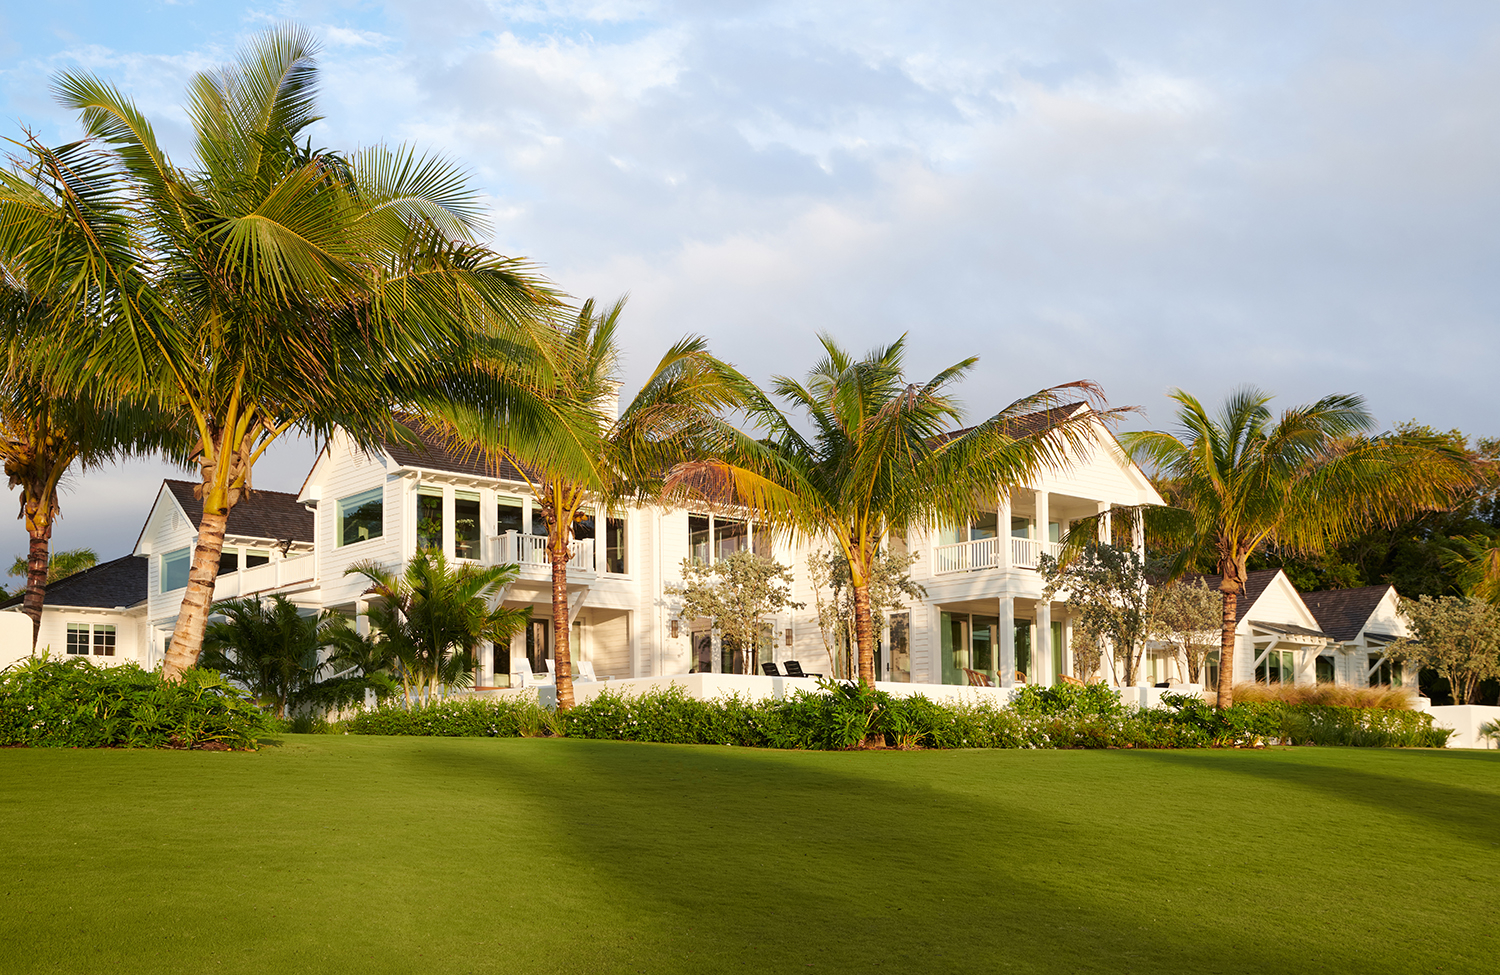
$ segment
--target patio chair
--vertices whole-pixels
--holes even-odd
[[[775,662],[762,662],[761,667],[764,676],[779,677],[783,676]]]
[[[963,668],[969,686],[984,687],[990,687],[994,686],[989,678],[988,674],[969,668]]]
[[[1018,670],[1015,673],[1015,680],[1017,684],[1023,685],[1028,683],[1025,673]]]
[[[793,660],[789,660],[784,665],[786,676],[796,678],[822,678],[824,674],[818,673],[808,673],[803,671],[799,661]]]
[[[1061,682],[1064,684],[1076,686],[1086,686],[1084,681],[1071,675],[1065,674],[1060,675]]]
[[[575,676],[575,680],[590,682],[597,682],[599,678],[596,676],[593,664],[591,661],[584,660],[574,661]]]
[[[522,688],[534,688],[550,686],[555,682],[551,679],[545,679],[531,671],[527,662],[523,661],[518,665],[513,664],[514,669],[511,674],[513,687]]]

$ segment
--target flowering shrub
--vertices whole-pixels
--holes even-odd
[[[83,658],[56,660],[43,657],[22,662],[0,674],[0,745],[67,747],[106,747],[253,748],[273,731],[267,715],[238,690],[213,671],[188,670],[180,682],[164,682],[158,674],[147,672],[135,665],[97,666]]]

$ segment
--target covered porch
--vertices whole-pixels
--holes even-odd
[[[961,687],[986,678],[995,687],[1008,688],[1029,683],[1047,685],[1061,683],[1064,675],[1071,674],[1073,662],[1069,651],[1071,634],[1066,605],[1037,598],[1005,596],[938,604],[931,613],[937,632],[931,644],[937,651],[940,666],[932,668],[934,683]]]

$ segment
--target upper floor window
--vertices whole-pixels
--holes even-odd
[[[220,561],[219,574],[223,574],[238,571],[242,563],[241,555],[243,551],[237,547],[226,547],[221,554]],[[270,554],[269,550],[245,549],[243,553],[243,565],[246,569],[266,564],[270,561]]]
[[[610,573],[623,574],[627,571],[626,554],[626,522],[624,518],[610,517],[606,519],[606,545],[604,571]]]
[[[525,506],[522,499],[502,496],[498,498],[497,513],[497,534],[503,535],[509,532],[523,533],[525,529]]]
[[[375,488],[364,492],[341,499],[337,503],[337,543],[339,547],[383,536],[383,488]]]
[[[457,559],[480,560],[480,495],[476,492],[456,491],[454,503],[454,554]]]
[[[771,557],[771,531],[767,526],[736,519],[704,514],[689,514],[689,532],[690,558],[710,565],[717,559],[726,557],[738,551],[747,549],[766,557]]]
[[[944,527],[940,533],[939,544],[949,544],[995,538],[998,534],[998,515],[994,512],[980,512],[967,525]]]
[[[185,547],[165,554],[161,557],[160,592],[165,593],[187,587],[191,560],[191,549]]]
[[[422,486],[418,488],[416,499],[416,544],[418,549],[443,549],[443,503],[442,488]]]
[[[68,623],[67,628],[67,639],[66,652],[70,655],[86,655],[90,653],[101,656],[114,656],[116,644],[116,626],[111,624]]]

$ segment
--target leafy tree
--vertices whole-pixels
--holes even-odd
[[[1190,583],[1179,580],[1151,587],[1147,601],[1146,637],[1166,644],[1186,661],[1190,683],[1198,683],[1206,654],[1217,647],[1221,598],[1200,579]]]
[[[764,618],[787,608],[802,608],[803,604],[791,600],[792,571],[773,559],[742,549],[715,561],[710,567],[697,560],[684,559],[682,565],[682,584],[665,586],[666,592],[683,600],[677,616],[685,620],[709,618],[728,648],[734,651],[742,673],[755,674],[757,650],[761,645]]]
[[[99,562],[96,551],[87,547],[49,553],[45,581],[50,584],[95,566]],[[10,576],[27,578],[30,572],[29,557],[22,555],[16,557],[9,571]]]
[[[821,550],[808,555],[807,566],[817,608],[820,631],[835,677],[846,678],[857,672],[854,601],[848,560],[841,553]],[[918,558],[914,552],[900,555],[881,549],[872,560],[868,585],[872,626],[876,632],[884,630],[888,613],[911,599],[925,599],[926,589],[910,579],[909,570]],[[825,601],[824,588],[830,592]]]
[[[372,583],[366,595],[373,597],[366,615],[372,628],[371,646],[358,651],[368,662],[360,666],[393,667],[400,680],[407,706],[430,703],[445,695],[448,688],[472,686],[479,646],[485,642],[504,645],[528,624],[530,609],[512,609],[497,605],[503,591],[520,573],[515,565],[482,567],[471,564],[450,565],[440,551],[425,550],[417,553],[399,573],[370,561],[350,566],[345,575],[362,575]]]
[[[318,120],[316,46],[306,31],[289,26],[261,32],[230,65],[192,80],[187,104],[194,158],[189,168],[170,160],[142,112],[110,84],[86,73],[63,73],[53,87],[63,104],[77,110],[87,139],[51,149],[27,137],[26,158],[0,174],[0,262],[31,268],[30,288],[55,298],[57,313],[26,325],[26,355],[50,389],[90,389],[105,403],[156,403],[181,432],[180,456],[198,469],[203,511],[188,580],[164,669],[170,679],[194,663],[201,648],[229,512],[250,490],[253,466],[274,441],[291,429],[325,436],[335,425],[364,447],[404,435],[391,403],[423,417],[483,410],[512,438],[565,452],[572,443],[555,430],[582,419],[538,394],[536,380],[551,370],[556,297],[530,266],[480,246],[480,199],[452,163],[406,149],[375,146],[350,154],[313,148],[306,129]]]
[[[551,570],[555,676],[559,710],[574,705],[568,603],[568,571],[577,526],[588,518],[586,507],[593,506],[600,525],[612,504],[660,498],[666,474],[676,462],[699,455],[717,427],[716,412],[737,402],[737,392],[726,367],[709,354],[705,340],[694,336],[679,341],[663,356],[642,387],[615,417],[608,409],[620,387],[619,319],[624,307],[623,297],[607,310],[596,313],[592,299],[584,303],[574,321],[559,330],[562,364],[550,373],[543,391],[557,402],[569,404],[588,415],[590,423],[560,431],[569,440],[568,449],[506,448],[501,418],[485,413],[469,413],[450,425],[458,439],[483,447],[497,457],[509,452],[532,488],[547,528],[547,551]]]
[[[1500,608],[1488,601],[1464,597],[1422,597],[1416,600],[1402,599],[1400,612],[1414,630],[1414,636],[1400,639],[1386,649],[1385,658],[1411,663],[1417,667],[1435,670],[1449,681],[1455,705],[1477,703],[1480,683],[1488,678],[1500,677]]]
[[[964,359],[923,383],[909,383],[904,372],[905,338],[856,359],[825,334],[821,339],[825,355],[803,382],[775,376],[770,396],[745,384],[748,417],[766,438],[734,437],[712,459],[679,465],[670,482],[684,492],[734,500],[776,526],[810,539],[828,539],[849,564],[860,682],[873,688],[875,635],[869,588],[874,562],[886,537],[941,523],[963,524],[1000,491],[1031,481],[1042,469],[1066,466],[1073,451],[1087,449],[1098,440],[1101,416],[1066,398],[1098,401],[1097,387],[1081,382],[1052,387],[1017,401],[975,427],[955,429],[963,416],[950,388],[976,365],[977,358]],[[801,422],[775,404],[773,396],[786,402],[812,429],[804,435]]]
[[[1074,664],[1074,676],[1086,683],[1092,683],[1098,677],[1104,658],[1104,649],[1101,635],[1089,627],[1075,622],[1072,628],[1070,649]]]
[[[1147,583],[1143,559],[1134,549],[1091,541],[1072,557],[1059,560],[1045,553],[1038,559],[1038,570],[1044,578],[1043,598],[1050,601],[1059,591],[1066,590],[1075,633],[1080,629],[1109,644],[1114,659],[1120,666],[1123,686],[1135,686],[1149,623]]]
[[[333,611],[305,616],[296,604],[282,594],[276,594],[266,600],[248,598],[227,600],[214,604],[214,613],[224,619],[210,622],[204,635],[204,651],[197,666],[216,671],[245,687],[261,704],[273,706],[278,717],[286,718],[288,709],[315,680],[320,669],[319,649],[337,641],[339,633],[348,629],[348,619]]]
[[[1219,707],[1231,706],[1237,600],[1244,587],[1250,557],[1268,543],[1282,551],[1311,555],[1325,551],[1373,524],[1393,525],[1419,511],[1447,506],[1477,482],[1473,461],[1444,440],[1420,435],[1368,435],[1374,423],[1361,397],[1338,394],[1286,411],[1276,420],[1267,406],[1271,396],[1249,386],[1233,392],[1214,417],[1195,398],[1178,389],[1171,394],[1178,403],[1178,432],[1150,431],[1124,435],[1121,441],[1134,457],[1154,471],[1158,486],[1174,510],[1151,513],[1156,535],[1175,551],[1174,574],[1208,557],[1221,576]]]

